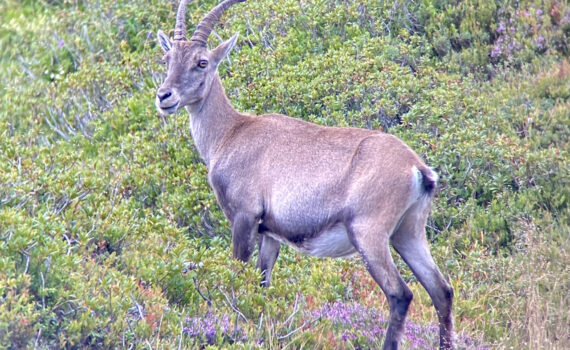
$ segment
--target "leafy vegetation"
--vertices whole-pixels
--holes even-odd
[[[154,32],[173,28],[177,1],[4,0],[0,8],[0,349],[34,348],[172,348],[176,347],[299,348],[379,348],[387,309],[384,296],[365,271],[359,259],[323,260],[298,255],[285,247],[276,265],[271,288],[263,289],[254,266],[231,260],[229,225],[218,208],[206,180],[206,171],[193,146],[184,112],[162,121],[153,107],[154,93],[164,74]],[[275,111],[326,125],[346,125],[383,130],[401,137],[440,173],[441,183],[428,228],[434,257],[456,289],[455,314],[459,348],[570,348],[569,313],[569,225],[570,7],[562,0],[371,1],[283,1],[248,1],[229,10],[216,30],[223,39],[239,32],[238,45],[220,70],[227,93],[238,110],[260,114]],[[415,294],[403,348],[432,348],[437,341],[432,324],[437,319],[428,296],[403,263],[397,263]],[[216,2],[210,0],[189,4],[189,30]]]

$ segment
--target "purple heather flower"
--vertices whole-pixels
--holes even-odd
[[[369,348],[384,336],[387,323],[386,319],[375,309],[367,308],[357,303],[349,304],[345,304],[341,302],[324,304],[321,308],[306,312],[306,314],[316,318],[320,318],[327,319],[331,321],[335,330],[341,341],[347,342],[351,342],[354,347],[359,348]],[[425,326],[419,325],[408,320],[405,325],[405,341],[408,345],[410,349],[416,349],[420,350],[435,349],[439,338],[439,327],[436,323]],[[458,347],[481,350],[489,350],[489,347],[481,344],[481,340],[472,338],[465,334],[461,334],[457,339]]]
[[[230,328],[229,316],[226,314],[225,313],[221,320],[221,326],[222,332],[227,333],[229,333],[228,332]]]
[[[63,39],[59,41],[58,46],[60,48],[64,46],[64,40]]]
[[[537,48],[541,50],[545,48],[546,46],[546,39],[541,35],[540,35],[536,38],[535,39],[535,43],[537,46]]]
[[[150,30],[147,34],[147,39],[152,37],[153,35],[153,34]]]
[[[210,344],[216,344],[217,336],[220,335],[223,337],[228,336],[237,339],[241,338],[242,342],[246,342],[247,338],[242,329],[238,327],[236,330],[231,330],[230,320],[229,315],[225,314],[221,318],[209,311],[204,317],[186,317],[185,320],[188,325],[182,329],[184,333],[193,338],[197,338]]]
[[[543,11],[540,9],[537,10],[537,15],[540,15],[538,16],[542,15]]]
[[[566,12],[564,16],[560,21],[560,23],[561,25],[570,23],[570,11],[566,11]]]
[[[503,22],[499,22],[498,26],[496,30],[497,33],[501,34],[505,32],[506,28],[504,23]]]
[[[215,324],[219,321],[216,316],[209,313],[203,322],[206,337],[209,344],[213,344],[214,343],[217,331],[216,330]]]
[[[490,56],[493,58],[497,57],[501,55],[502,51],[501,47],[499,45],[495,44],[493,47],[493,49],[491,51]]]

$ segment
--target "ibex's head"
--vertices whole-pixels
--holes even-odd
[[[209,93],[212,81],[215,77],[218,65],[224,59],[236,42],[237,34],[211,51],[207,47],[206,43],[209,35],[225,10],[236,2],[242,2],[246,0],[225,0],[210,11],[202,20],[190,40],[186,40],[185,11],[188,0],[181,0],[177,14],[173,41],[161,31],[158,31],[158,37],[165,54],[164,60],[167,67],[167,77],[157,91],[155,104],[161,114],[172,114],[180,108],[200,103]]]

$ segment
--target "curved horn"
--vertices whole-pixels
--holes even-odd
[[[186,35],[185,16],[187,4],[189,0],[181,0],[179,6],[177,13],[176,19],[176,23],[174,31],[174,41],[187,41]]]
[[[201,44],[206,47],[207,40],[212,30],[219,20],[221,16],[229,7],[238,2],[243,2],[246,0],[225,0],[212,9],[202,20],[199,24],[191,39],[190,40]]]

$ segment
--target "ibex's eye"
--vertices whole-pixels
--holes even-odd
[[[208,63],[206,60],[200,60],[198,63],[198,67],[203,69],[207,67]]]

